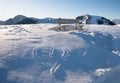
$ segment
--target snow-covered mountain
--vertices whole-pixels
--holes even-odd
[[[38,23],[38,21],[30,18],[26,18],[21,21],[15,24],[34,24]]]
[[[84,25],[82,31],[76,30],[75,31],[76,25],[71,24],[63,25],[62,26],[68,31],[61,31],[57,30],[57,24],[35,24],[31,25],[1,25],[0,28],[0,83],[120,83],[120,78],[119,80],[120,72],[120,28],[119,26],[97,25]]]
[[[13,18],[9,18],[11,19],[6,20],[5,25],[17,24],[18,23],[23,20],[27,18],[27,17],[22,15],[18,15]]]
[[[32,17],[27,17],[23,15],[18,15],[13,18],[11,18],[5,21],[0,21],[0,25],[7,25],[20,24],[30,24],[43,23],[57,23],[57,20],[53,18],[45,18],[41,19]]]
[[[100,16],[91,15],[85,14],[87,15],[84,15],[76,17],[76,19],[80,22],[78,23],[87,24],[94,24],[107,25],[115,25],[115,23],[114,23],[108,19]]]
[[[31,17],[24,19],[18,23],[16,24],[31,24],[44,23],[57,23],[56,19],[52,18],[48,17],[50,18],[44,18],[40,19]]]
[[[4,25],[5,23],[5,21],[0,21],[0,25]]]
[[[15,24],[27,18],[29,17],[27,17],[22,15],[18,15],[13,18],[13,19],[15,23]]]

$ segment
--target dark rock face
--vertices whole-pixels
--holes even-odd
[[[15,24],[25,19],[26,18],[28,17],[22,15],[18,15],[13,18],[9,18],[11,19],[6,20],[4,24],[6,25],[10,25]]]
[[[5,23],[5,25],[9,25],[14,24],[14,22],[12,18],[8,19]]]
[[[104,23],[108,23],[108,25],[115,25],[115,23],[114,23],[108,19],[103,17],[101,17],[101,21],[104,22],[102,24]]]
[[[36,24],[37,22],[37,21],[29,18],[25,18],[27,19],[24,19],[21,21],[15,24]]]

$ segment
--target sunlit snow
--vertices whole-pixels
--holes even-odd
[[[66,27],[65,31],[61,31],[57,30],[57,24],[34,24],[32,25],[1,25],[0,28],[0,83],[113,83],[113,81],[117,83],[120,83],[120,81],[118,78],[120,75],[119,70],[120,72],[120,66],[119,68],[120,62],[120,28],[119,26],[99,25],[84,25],[83,29],[82,31],[76,30],[75,31],[75,26],[74,24],[70,24],[64,25]],[[114,78],[110,77],[114,76]]]

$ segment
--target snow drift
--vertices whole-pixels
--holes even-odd
[[[120,58],[120,28],[119,26],[97,25],[84,25],[83,30],[81,31],[74,30],[75,26],[76,25],[70,25],[69,23],[68,27],[73,27],[68,30],[69,31],[64,32],[62,31],[56,30],[57,24],[35,24],[31,25],[8,25],[0,26],[0,83],[40,83],[38,82],[45,83],[108,83],[106,82],[113,83],[117,78],[117,83],[120,81],[117,77],[112,79],[110,76],[115,76],[115,75],[119,76],[120,74],[115,72],[119,72]],[[114,81],[109,81],[112,80]]]

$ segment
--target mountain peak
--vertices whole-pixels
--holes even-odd
[[[20,17],[25,17],[27,16],[21,15],[17,15],[13,18]]]
[[[78,23],[87,24],[95,24],[108,25],[115,25],[115,23],[114,23],[108,19],[104,17],[95,15],[84,14],[86,15],[79,16],[75,18],[80,22]]]
[[[26,18],[28,18],[26,16],[22,15],[18,15],[13,18],[13,19],[15,23],[17,23],[21,21]]]

